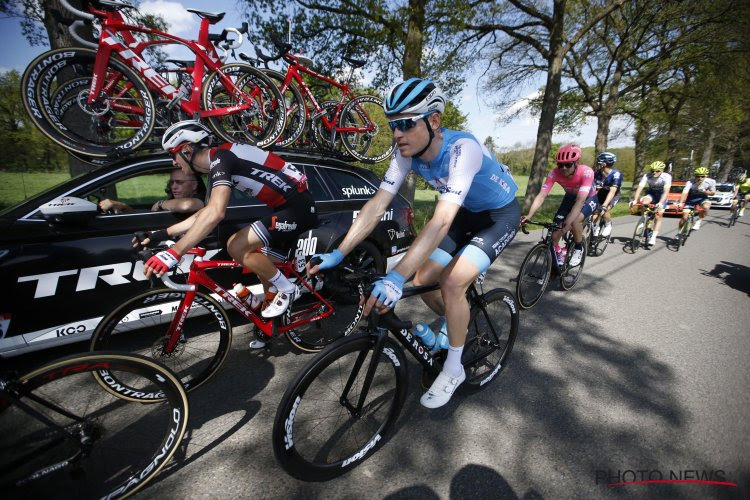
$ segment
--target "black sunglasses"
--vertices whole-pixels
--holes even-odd
[[[402,132],[408,131],[416,126],[419,120],[427,116],[432,113],[425,113],[427,114],[418,115],[414,117],[394,120],[389,121],[388,123],[391,130],[394,131],[397,129]]]
[[[575,166],[575,162],[572,162],[568,163],[558,163],[557,166],[558,168],[563,169],[573,168]]]

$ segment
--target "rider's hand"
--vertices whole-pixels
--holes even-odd
[[[635,200],[631,200],[633,199],[629,200],[628,205],[630,207],[631,207],[635,204]]]
[[[525,215],[521,217],[520,222],[522,224],[528,223],[527,222],[531,219],[527,216],[529,215]]]
[[[139,249],[142,248],[147,248],[150,244],[155,246],[162,242],[171,239],[166,229],[160,229],[162,230],[153,231],[146,233],[147,237],[141,240],[138,233],[135,234],[131,241],[133,248]]]
[[[402,295],[402,289],[405,282],[406,278],[396,271],[390,271],[383,279],[376,282],[371,295],[366,303],[364,311],[365,315],[369,314],[372,307],[375,306],[379,314],[383,314],[394,307]]]
[[[344,255],[340,250],[336,249],[331,252],[323,254],[315,254],[306,265],[307,275],[310,276],[322,270],[329,269],[337,266],[344,260]],[[311,266],[311,259],[319,258],[322,262],[316,266]]]
[[[150,258],[144,265],[144,274],[148,279],[153,274],[160,277],[172,268],[176,267],[180,260],[181,256],[171,248],[160,252]]]

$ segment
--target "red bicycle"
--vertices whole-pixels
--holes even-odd
[[[283,147],[291,145],[298,141],[307,127],[313,141],[319,149],[329,152],[345,153],[362,162],[376,163],[390,158],[395,148],[381,98],[371,95],[355,95],[349,85],[354,70],[365,65],[365,61],[348,58],[342,58],[352,67],[346,84],[311,70],[312,61],[305,57],[291,53],[292,45],[276,41],[272,41],[280,53],[276,56],[267,56],[256,47],[256,55],[266,64],[281,59],[289,63],[285,73],[265,68],[264,73],[277,83],[284,98],[286,109],[286,130],[276,145]],[[340,93],[338,100],[324,100],[320,103],[305,81],[304,75],[325,83],[333,93]],[[242,60],[253,61],[248,57],[240,54]]]
[[[91,21],[97,19],[101,22],[98,44],[92,44],[74,35],[78,20],[69,28],[77,41],[91,48],[74,47],[49,51],[39,56],[26,68],[22,80],[25,107],[34,122],[46,136],[72,152],[91,157],[113,157],[135,150],[150,138],[158,117],[164,127],[183,117],[205,118],[218,136],[229,142],[243,142],[266,146],[274,143],[282,133],[285,123],[285,110],[280,106],[281,94],[272,81],[259,70],[247,64],[235,63],[223,65],[215,45],[225,44],[224,50],[239,47],[246,27],[225,29],[222,34],[208,34],[209,26],[220,21],[224,15],[187,9],[201,18],[198,40],[188,40],[157,30],[126,23],[121,11],[135,6],[112,0],[91,1],[85,12],[75,9],[64,0],[60,3],[73,14]],[[195,53],[195,61],[189,69],[191,86],[176,88],[145,61],[142,55],[146,49],[169,44],[180,44]],[[149,38],[142,41],[137,40],[134,33],[146,34]],[[231,32],[237,36],[232,44],[226,40]]]
[[[276,335],[285,335],[292,345],[305,352],[316,352],[335,340],[352,332],[361,319],[363,307],[360,303],[331,305],[329,289],[316,274],[309,282],[299,273],[304,270],[305,262],[301,255],[274,264],[298,287],[298,298],[281,317],[266,320],[241,299],[208,275],[207,271],[243,268],[241,264],[233,260],[205,260],[206,248],[195,247],[186,254],[194,257],[190,263],[186,283],[176,283],[166,274],[160,277],[165,286],[144,292],[126,301],[101,321],[94,332],[90,346],[92,351],[115,350],[136,353],[151,357],[172,369],[177,374],[188,392],[205,383],[222,365],[232,343],[233,331],[228,308],[234,309],[242,319],[254,325],[256,337],[266,342]],[[143,262],[158,250],[145,250],[138,255]],[[188,264],[183,261],[181,268]]]

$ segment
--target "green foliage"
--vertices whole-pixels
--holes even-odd
[[[68,157],[64,150],[50,141],[34,126],[23,107],[20,92],[20,74],[16,71],[11,71],[0,74],[0,149],[6,153],[1,169],[7,171],[62,171],[68,168]]]

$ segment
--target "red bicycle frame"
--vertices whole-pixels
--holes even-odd
[[[297,327],[323,319],[331,315],[334,311],[333,307],[315,290],[313,286],[298,273],[291,262],[275,262],[276,267],[286,276],[295,276],[313,295],[319,301],[307,308],[292,314],[291,321],[284,325],[274,325],[274,319],[266,320],[260,317],[242,301],[228,291],[206,274],[207,270],[216,268],[231,269],[244,267],[239,263],[233,260],[201,260],[207,251],[197,246],[186,253],[196,257],[190,265],[187,285],[193,288],[186,291],[185,297],[181,302],[168,330],[167,334],[169,341],[165,348],[165,352],[172,352],[180,338],[180,332],[194,301],[196,288],[201,285],[218,295],[257,327],[266,335],[270,337],[276,332],[282,334]],[[325,312],[315,312],[325,306]]]

